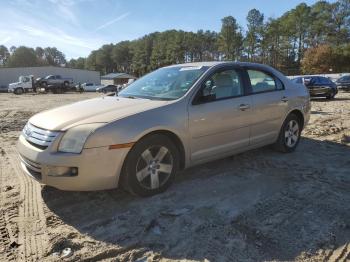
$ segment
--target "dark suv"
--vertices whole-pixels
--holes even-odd
[[[295,83],[304,84],[308,89],[311,97],[325,97],[328,99],[333,99],[338,92],[337,85],[328,78],[319,76],[306,76],[302,77],[298,77],[292,80]]]
[[[343,76],[336,81],[336,84],[338,88],[348,91],[350,91],[350,75],[347,75]]]

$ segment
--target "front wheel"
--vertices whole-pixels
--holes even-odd
[[[151,196],[165,191],[171,184],[179,167],[179,153],[173,142],[167,137],[163,135],[152,135],[143,139],[136,143],[129,153],[125,162],[121,179],[123,188],[136,195],[143,196]]]
[[[20,95],[24,93],[24,89],[22,88],[16,88],[14,92],[16,95]]]
[[[334,99],[334,98],[336,94],[335,90],[332,90],[330,94],[325,97],[330,100],[333,99]]]
[[[286,119],[284,122],[279,135],[278,139],[275,144],[275,148],[279,151],[289,153],[289,152],[293,152],[296,148],[299,142],[302,129],[301,128],[301,122],[299,118],[295,115],[294,114],[290,114]]]

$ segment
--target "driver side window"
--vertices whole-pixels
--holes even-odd
[[[222,99],[235,97],[243,95],[243,84],[240,76],[238,72],[233,69],[228,69],[230,70],[225,70],[215,73],[208,78],[204,83],[201,90],[200,99],[202,102],[206,102],[218,100]]]

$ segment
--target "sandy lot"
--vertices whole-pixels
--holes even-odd
[[[146,199],[134,197],[120,190],[97,192],[64,192],[45,186],[41,186],[21,172],[15,146],[19,134],[29,117],[42,110],[96,96],[96,94],[20,95],[0,94],[0,261],[56,261],[62,259],[69,247],[71,251],[66,261],[267,261],[350,261],[350,93],[340,93],[334,101],[321,99],[313,100],[311,122],[304,132],[302,140],[296,152],[292,154],[277,153],[267,147],[206,164],[182,172],[168,192]]]

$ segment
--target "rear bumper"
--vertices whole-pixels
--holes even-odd
[[[41,183],[63,190],[72,191],[92,191],[116,188],[118,185],[119,178],[123,162],[129,149],[123,149],[111,150],[107,147],[103,147],[88,149],[84,149],[81,154],[75,154],[55,152],[50,152],[50,149],[41,150],[28,143],[26,139],[21,135],[17,145],[20,156],[21,166],[24,172],[28,175]],[[56,167],[74,167],[78,168],[78,175],[74,176],[52,176],[48,175],[50,170]]]

